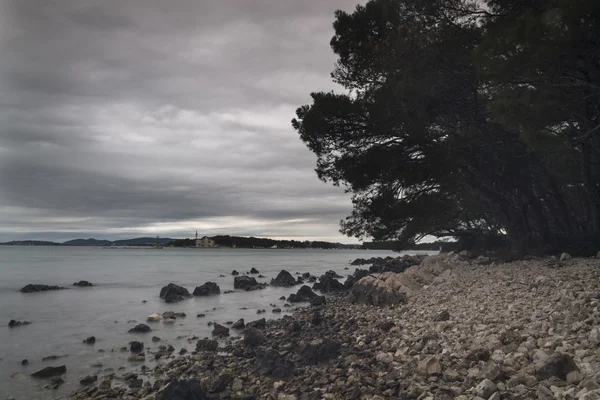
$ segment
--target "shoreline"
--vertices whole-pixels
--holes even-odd
[[[200,391],[213,399],[268,399],[289,400],[334,399],[526,399],[530,398],[551,399],[570,396],[587,400],[600,397],[600,314],[597,309],[600,304],[600,259],[571,259],[560,261],[550,258],[484,265],[450,253],[428,258],[427,266],[412,267],[414,278],[422,283],[421,289],[410,292],[405,303],[380,307],[348,303],[345,296],[330,296],[324,306],[298,308],[288,317],[267,321],[263,330],[264,341],[258,346],[244,345],[243,337],[229,338],[219,352],[201,351],[194,355],[184,355],[131,375],[118,373],[101,391],[96,386],[85,388],[71,395],[71,399],[106,398],[139,399],[168,398],[167,393],[175,388]],[[142,387],[128,389],[132,382]]]

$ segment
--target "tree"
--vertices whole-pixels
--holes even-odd
[[[517,250],[554,250],[564,244],[565,235],[593,240],[600,229],[592,222],[582,230],[586,218],[593,214],[598,168],[594,154],[581,157],[583,167],[576,173],[566,168],[575,158],[574,154],[561,155],[572,136],[569,130],[583,125],[582,121],[569,124],[567,117],[582,107],[565,95],[568,105],[553,104],[563,112],[533,119],[531,114],[548,106],[546,91],[564,90],[564,84],[557,83],[551,67],[531,65],[526,82],[521,78],[519,57],[512,59],[523,49],[536,50],[536,37],[529,43],[525,34],[516,50],[500,33],[517,25],[524,6],[516,0],[490,1],[486,4],[456,0],[373,0],[351,13],[337,12],[331,47],[339,58],[331,77],[346,89],[346,93],[312,93],[313,103],[299,108],[292,124],[308,147],[318,156],[316,172],[322,180],[345,186],[353,195],[354,212],[342,223],[342,231],[348,235],[413,243],[426,235],[455,236],[505,235]],[[587,147],[596,150],[593,136],[596,118],[593,112],[584,131],[579,131],[577,138],[594,142]],[[552,38],[551,48],[555,50],[574,43]],[[523,95],[536,83],[541,95]],[[597,104],[593,88],[586,84],[587,95]],[[568,7],[566,2],[547,0],[554,7]],[[525,100],[533,98],[532,105],[524,107]],[[579,1],[584,6],[592,2]]]

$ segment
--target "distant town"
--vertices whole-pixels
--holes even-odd
[[[439,242],[414,244],[410,246],[400,246],[399,242],[389,241],[363,242],[362,244],[344,244],[336,242],[316,241],[279,240],[266,238],[248,237],[224,235],[210,236],[200,236],[196,233],[193,238],[178,239],[162,237],[144,237],[116,240],[112,241],[92,238],[86,239],[76,239],[62,242],[31,240],[22,240],[0,243],[0,245],[35,246],[86,246],[109,247],[146,247],[159,248],[168,247],[210,249],[223,248],[284,249],[369,249],[392,250],[438,250],[443,243]]]

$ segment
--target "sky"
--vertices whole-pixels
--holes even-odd
[[[61,240],[84,237],[125,238],[141,236],[192,237],[197,229],[200,235],[225,234],[306,240],[357,242],[339,233],[339,221],[351,212],[350,194],[318,179],[314,170],[317,158],[303,144],[289,123],[299,106],[309,103],[311,91],[341,90],[329,78],[336,58],[329,46],[335,9],[354,10],[357,0],[0,0],[0,209],[0,242],[16,239]]]

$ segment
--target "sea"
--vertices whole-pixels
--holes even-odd
[[[295,275],[307,272],[317,276],[331,269],[345,277],[356,269],[348,263],[357,258],[396,256],[403,254],[389,251],[349,250],[286,249],[105,248],[97,247],[0,246],[0,325],[0,368],[0,399],[52,399],[65,396],[79,388],[79,377],[90,375],[104,376],[114,372],[119,375],[126,371],[138,371],[143,363],[127,361],[129,353],[120,350],[133,340],[142,341],[146,349],[156,350],[159,345],[173,345],[177,353],[182,347],[193,351],[196,342],[187,340],[187,336],[210,337],[212,329],[207,322],[224,323],[242,318],[247,322],[262,318],[278,318],[290,311],[279,298],[295,292],[298,288],[268,287],[264,290],[223,294],[227,290],[233,290],[232,269],[244,274],[254,267],[266,278],[256,278],[260,282],[268,282],[284,269]],[[216,282],[223,293],[209,297],[194,297],[175,304],[167,304],[159,298],[160,288],[171,282],[185,287],[190,291],[208,281]],[[147,334],[132,334],[127,331],[138,323],[145,323],[148,315],[167,311],[184,312],[186,317],[177,319],[174,324],[148,323],[153,330]],[[55,390],[43,389],[48,381],[33,378],[29,375],[48,366],[66,365],[65,383]],[[68,290],[23,294],[18,290],[29,283],[65,286]],[[32,321],[30,325],[9,328],[10,319]],[[81,280],[91,281],[94,287],[74,288],[73,283]],[[89,335],[97,338],[94,345],[82,343]],[[282,314],[271,313],[275,306],[282,308]],[[60,356],[57,360],[41,361],[48,356]],[[154,366],[152,357],[147,357],[146,366]],[[156,343],[150,339],[155,335],[162,340]],[[266,314],[256,315],[259,309],[266,309]],[[28,359],[29,365],[21,366],[23,359]],[[205,317],[196,317],[201,312]]]

